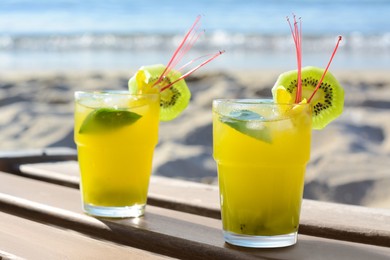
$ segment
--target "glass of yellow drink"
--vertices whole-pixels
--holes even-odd
[[[138,217],[143,215],[146,202],[154,149],[158,141],[158,132],[160,105],[160,94],[132,94],[122,91],[84,92],[75,92],[75,126],[74,130],[78,153],[78,159],[81,172],[81,181],[80,186],[84,211],[90,215],[106,217]]]
[[[271,100],[261,100],[249,99],[237,100],[219,99],[213,101],[213,155],[217,165],[224,238],[226,242],[235,245],[249,247],[280,247],[292,245],[296,243],[302,197],[303,193],[305,169],[310,157],[310,147],[312,124],[310,104],[276,104]]]

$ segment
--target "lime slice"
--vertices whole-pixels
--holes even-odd
[[[272,139],[270,130],[266,127],[262,121],[264,118],[260,115],[252,111],[248,110],[242,110],[238,111],[234,111],[230,112],[229,116],[221,116],[220,121],[231,127],[236,130],[246,135],[251,137],[268,143],[272,143]]]
[[[79,134],[90,134],[101,133],[114,130],[134,123],[143,116],[136,113],[130,111],[111,108],[100,108],[91,112],[86,118],[82,124],[79,130]]]

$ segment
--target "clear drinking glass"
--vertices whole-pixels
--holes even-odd
[[[160,112],[159,94],[150,94],[134,95],[124,91],[80,92],[75,92],[75,126],[74,130],[78,153],[78,158],[81,174],[81,181],[80,186],[84,211],[90,215],[108,217],[138,217],[144,214],[151,171],[154,149],[158,141],[159,110]]]
[[[310,157],[311,127],[311,112],[310,105],[275,104],[272,100],[226,100],[221,99],[213,101],[213,155],[217,165],[224,238],[226,242],[239,246],[252,247],[280,247],[292,245],[296,243],[302,197],[303,193],[305,169]]]

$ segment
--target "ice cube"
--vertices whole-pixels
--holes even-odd
[[[277,131],[290,131],[294,130],[294,125],[290,117],[286,119],[281,119],[273,121],[272,126],[272,128],[276,130]]]
[[[250,129],[257,130],[262,130],[266,127],[265,126],[264,122],[263,122],[259,120],[252,120],[247,122],[246,123],[246,127]]]
[[[82,99],[78,102],[82,105],[86,107],[92,108],[96,108],[100,107],[102,103],[101,100],[92,98],[84,98],[86,99]]]
[[[105,106],[110,107],[117,109],[126,108],[129,106],[129,101],[127,96],[123,95],[111,95],[104,98],[103,102]]]

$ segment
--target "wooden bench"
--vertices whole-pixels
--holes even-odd
[[[95,218],[82,213],[80,196],[78,188],[79,172],[74,150],[57,150],[31,151],[27,153],[2,153],[0,159],[0,259],[162,259],[176,258],[185,259],[390,259],[390,210],[376,209],[306,200],[303,202],[298,242],[295,246],[277,249],[254,249],[235,247],[225,243],[222,236],[219,206],[218,187],[156,176],[152,176],[145,216],[141,218],[115,219]]]

